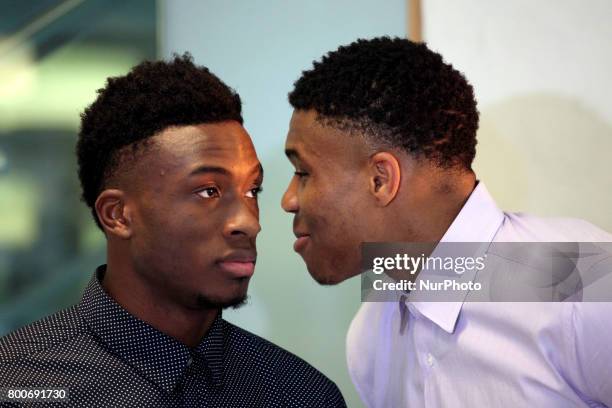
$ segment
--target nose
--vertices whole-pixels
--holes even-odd
[[[281,202],[281,206],[284,211],[291,213],[296,213],[299,209],[296,191],[297,185],[296,177],[293,177],[290,182],[282,198]]]
[[[261,227],[259,221],[259,210],[250,203],[247,202],[243,201],[236,203],[231,210],[224,228],[224,234],[227,238],[240,237],[246,237],[253,240],[261,230]]]

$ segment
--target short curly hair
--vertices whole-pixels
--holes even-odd
[[[243,123],[240,96],[205,67],[195,65],[190,54],[186,53],[181,56],[177,55],[170,61],[145,61],[134,67],[127,75],[108,78],[105,88],[98,90],[98,97],[81,115],[81,124],[76,149],[78,164],[78,173],[82,189],[82,199],[90,208],[98,227],[102,228],[95,210],[95,202],[98,196],[107,186],[107,182],[118,172],[123,171],[127,161],[119,159],[123,147],[131,146],[134,154],[154,135],[171,126],[183,126],[232,120]]]
[[[301,77],[295,82],[293,91],[289,93],[289,103],[297,110],[315,110],[323,123],[345,130],[359,130],[365,135],[366,139],[376,145],[400,148],[416,157],[424,157],[445,168],[461,168],[470,170],[475,153],[478,112],[472,87],[461,73],[443,61],[441,55],[428,49],[426,45],[399,38],[380,37],[372,39],[361,39],[327,54],[320,62],[314,62],[312,69],[303,72]]]

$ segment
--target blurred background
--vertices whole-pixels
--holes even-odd
[[[95,98],[97,89],[103,86],[107,77],[123,74],[133,65],[147,58],[155,58],[158,52],[158,13],[156,3],[144,0],[117,1],[97,0],[69,0],[11,1],[1,0],[0,5],[0,333],[4,333],[75,302],[95,265],[105,260],[104,236],[93,225],[84,205],[79,201],[80,193],[76,170],[75,144],[81,113]]]
[[[313,0],[306,2],[279,0],[254,1],[190,0],[155,1],[137,0],[0,0],[0,335],[77,302],[95,267],[105,261],[105,242],[80,198],[74,149],[81,111],[93,101],[108,76],[122,75],[143,59],[168,58],[175,52],[191,51],[197,63],[208,67],[243,96],[245,121],[266,171],[265,190],[260,200],[262,232],[258,238],[259,257],[247,307],[223,314],[228,320],[267,338],[309,361],[339,385],[350,407],[361,407],[346,370],[344,337],[360,302],[359,279],[352,279],[336,287],[319,287],[309,276],[300,258],[292,250],[291,217],[281,211],[279,201],[293,171],[284,157],[283,146],[291,111],[286,96],[300,73],[327,52],[361,37],[418,35],[466,75],[475,88],[481,114],[476,170],[503,209],[528,211],[542,216],[572,216],[586,219],[612,232],[612,103],[611,2],[604,0],[576,1],[428,0]]]

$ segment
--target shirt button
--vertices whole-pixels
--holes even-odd
[[[434,364],[434,358],[432,354],[430,353],[428,353],[426,357],[426,362],[429,367],[432,367]]]

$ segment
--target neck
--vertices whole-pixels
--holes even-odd
[[[410,228],[398,230],[399,236],[395,238],[399,241],[412,242],[423,242],[436,243],[440,241],[462,209],[475,187],[475,176],[472,172],[452,180],[452,184],[441,184],[424,192],[420,198],[409,198],[410,203],[404,202],[397,208],[395,222],[397,226],[397,220]],[[412,211],[405,210],[410,207]]]
[[[120,305],[131,314],[155,328],[192,348],[196,347],[208,331],[220,311],[219,309],[208,309],[198,310],[190,309],[177,303],[142,280],[133,268],[126,266],[129,262],[119,262],[109,249],[108,254],[108,264],[102,285],[106,292]]]

